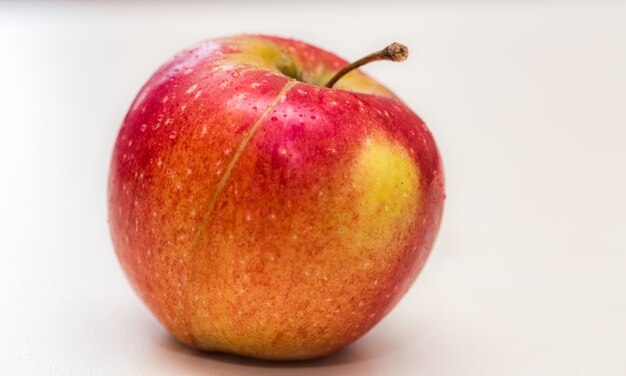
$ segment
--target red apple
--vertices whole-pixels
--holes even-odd
[[[109,182],[109,219],[112,238],[118,258],[134,289],[168,331],[181,341],[193,347],[266,359],[308,359],[332,353],[361,337],[390,311],[414,281],[430,253],[440,222],[444,197],[444,182],[441,163],[433,137],[421,120],[388,89],[359,71],[351,71],[331,89],[323,85],[347,63],[331,53],[301,42],[269,36],[245,35],[206,41],[175,56],[152,76],[135,99],[123,123],[113,152]]]

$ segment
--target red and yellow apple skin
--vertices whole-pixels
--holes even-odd
[[[114,247],[123,268],[135,290],[169,332],[184,343],[200,349],[233,353],[263,359],[306,359],[327,355],[355,341],[384,317],[408,289],[426,262],[439,228],[444,198],[444,182],[440,158],[433,137],[422,121],[389,90],[357,70],[348,74],[332,89],[320,87],[347,62],[330,53],[298,41],[265,36],[246,35],[207,41],[182,52],[159,69],[139,92],[125,119],[114,147],[109,180],[109,220]]]

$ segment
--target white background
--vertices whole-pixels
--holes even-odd
[[[249,1],[242,3],[61,3],[0,3],[0,374],[5,375],[478,375],[621,375],[626,373],[626,8],[625,2],[467,2],[383,3],[321,1],[313,5]],[[364,69],[392,89],[429,124],[440,146],[446,170],[448,196],[441,232],[432,256],[420,278],[396,309],[366,336],[339,354],[313,362],[279,364],[193,352],[175,342],[159,325],[131,290],[114,256],[106,220],[106,188],[109,158],[119,126],[136,92],[155,69],[175,52],[202,39],[243,32],[261,32],[300,38],[353,60],[396,40],[411,46],[411,58],[402,64],[378,63]]]

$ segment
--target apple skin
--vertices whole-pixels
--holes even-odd
[[[347,62],[332,54],[300,41],[259,35],[244,35],[206,41],[175,56],[152,76],[135,99],[123,123],[114,148],[109,177],[109,220],[114,249],[134,289],[166,329],[182,342],[196,348],[275,360],[309,359],[329,354],[355,341],[382,319],[406,292],[423,267],[438,232],[445,194],[441,162],[433,137],[420,118],[387,89],[358,70],[348,74],[331,89],[320,87]]]

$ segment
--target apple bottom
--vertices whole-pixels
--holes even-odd
[[[261,359],[284,360],[308,359],[330,354],[359,338],[381,319],[396,303],[414,280],[427,258],[438,222],[437,206],[431,197],[432,188],[423,184],[420,171],[404,148],[378,134],[363,140],[354,156],[332,167],[322,180],[295,183],[280,176],[281,171],[270,167],[260,180],[258,170],[261,143],[253,144],[238,162],[208,218],[197,226],[197,237],[183,237],[179,226],[190,218],[184,206],[186,192],[170,199],[177,204],[175,210],[163,198],[159,178],[156,174],[135,209],[143,225],[161,229],[154,234],[164,238],[135,247],[128,253],[142,259],[140,265],[122,255],[121,260],[136,289],[165,327],[183,343],[203,350],[233,353]],[[154,217],[153,212],[171,214]],[[171,239],[167,234],[180,234]]]

